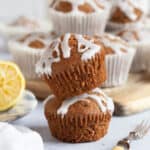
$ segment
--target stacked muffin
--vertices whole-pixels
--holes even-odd
[[[45,113],[52,135],[61,140],[67,142],[84,142],[93,141],[97,140],[102,137],[107,133],[108,128],[114,108],[112,100],[108,97],[97,87],[101,85],[106,80],[105,59],[105,49],[103,45],[98,38],[94,37],[84,36],[85,35],[67,33],[53,41],[50,45],[48,49],[43,53],[39,61],[36,66],[36,72],[41,75],[41,77],[45,79],[52,91],[54,95],[49,97],[48,98],[45,104]]]

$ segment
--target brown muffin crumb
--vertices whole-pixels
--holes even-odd
[[[55,9],[58,11],[62,12],[67,13],[72,11],[72,4],[69,2],[65,1],[61,1],[58,3],[59,4],[55,6]]]
[[[95,11],[90,4],[86,3],[82,4],[84,5],[79,5],[78,8],[79,10],[85,13],[91,13]]]
[[[35,41],[31,41],[28,45],[29,47],[34,48],[41,49],[45,47],[45,45],[42,41],[38,40],[33,40]]]

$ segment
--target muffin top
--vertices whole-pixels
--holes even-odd
[[[96,56],[96,54],[98,54],[102,52],[104,53],[103,46],[100,42],[98,38],[97,40],[96,38],[84,35],[67,33],[58,38],[50,43],[50,45],[45,52],[44,52],[36,66],[36,71],[37,73],[42,75],[43,74],[49,75],[51,76],[54,70],[55,73],[64,71],[65,70],[71,66],[76,65],[77,65],[86,61],[90,60]]]
[[[99,88],[96,88],[89,92],[72,98],[71,99],[67,99],[62,102],[62,104],[61,105],[58,99],[53,96],[49,97],[47,103],[46,101],[45,110],[46,115],[52,114],[53,113],[57,113],[57,114],[62,116],[63,118],[66,114],[73,115],[82,115],[80,114],[86,115],[90,114],[105,113],[109,112],[112,116],[112,114],[114,110],[114,105],[112,99],[104,94]]]
[[[50,3],[50,7],[57,11],[64,13],[81,13],[88,14],[96,12],[100,12],[106,9],[111,0],[56,0],[58,1],[54,0]]]
[[[100,40],[103,44],[105,51],[106,55],[116,54],[118,55],[128,53],[128,52],[133,50],[134,49],[130,46],[129,45],[129,44],[120,38],[120,37],[109,34],[105,34],[101,36],[96,36],[96,38],[100,39]]]
[[[115,34],[118,36],[119,36],[124,40],[130,43],[145,42],[149,42],[150,40],[150,35],[149,31],[142,29],[144,30],[139,29],[135,29],[135,28],[133,29],[125,29],[120,31]]]
[[[46,33],[51,32],[52,26],[51,28],[51,24],[48,21],[44,20],[37,19],[33,17],[28,17],[23,16],[16,18],[16,19],[9,22],[0,22],[0,31],[4,36],[11,37],[12,39],[12,35],[14,37],[21,35],[23,35],[31,33]]]
[[[46,34],[42,33],[33,33],[18,37],[14,40],[10,41],[11,46],[17,47],[16,48],[21,46],[22,48],[22,50],[31,51],[31,50],[38,51],[45,50],[50,42],[51,41],[55,38],[56,38],[57,34],[56,36],[55,32],[51,32]]]
[[[11,23],[8,24],[11,26],[19,26],[31,29],[40,28],[40,25],[38,21],[28,18],[24,16],[21,16],[15,20]]]
[[[112,14],[111,19],[112,22],[121,23],[128,23],[137,21],[142,18],[143,13],[142,9],[132,0],[121,0],[117,1],[117,2]]]

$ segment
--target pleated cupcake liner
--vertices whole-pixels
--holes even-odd
[[[69,142],[76,143],[84,142],[95,141],[103,137],[107,132],[111,118],[111,115],[108,113],[91,114],[82,116],[74,115],[75,116],[69,115],[65,115],[63,119],[61,115],[53,114],[46,115],[49,126],[51,132],[53,136],[65,142]]]
[[[144,42],[139,42],[134,44],[130,44],[135,47],[137,51],[136,50],[136,54],[133,61],[131,69],[131,72],[136,73],[136,72],[147,71],[149,67],[147,67],[150,61],[150,52],[149,54],[150,48],[150,43],[146,41]]]
[[[106,58],[106,65],[107,79],[102,86],[103,87],[111,87],[118,86],[123,84],[127,81],[129,73],[132,63],[135,53],[136,49],[135,51],[134,48],[132,52],[128,52],[127,54],[117,55],[118,54],[114,55],[107,55]]]
[[[78,65],[74,65],[68,68],[66,68],[66,70],[57,74],[52,74],[52,76],[46,75],[45,73],[44,77],[50,88],[54,94],[55,95],[63,100],[68,98],[82,94],[85,92],[89,91],[99,86],[105,81],[106,77],[105,63],[104,58],[104,54],[98,53],[100,54],[97,54],[90,60],[82,62],[82,60]]]
[[[58,12],[52,9],[49,9],[49,16],[53,23],[54,29],[56,31],[57,31],[62,34],[65,33],[69,32],[73,33],[86,34],[90,35],[97,34],[101,34],[104,32],[106,25],[107,22],[109,17],[110,11],[111,10],[107,9],[103,12],[99,13],[87,14],[81,14],[71,13],[69,14]]]
[[[40,79],[38,75],[35,72],[35,66],[38,60],[39,60],[42,53],[42,51],[41,50],[37,50],[32,48],[30,48],[26,46],[19,45],[19,44],[12,41],[10,41],[8,45],[8,48],[13,57],[14,61],[20,68],[26,79],[31,80],[38,80]]]

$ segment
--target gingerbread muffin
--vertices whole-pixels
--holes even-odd
[[[103,87],[111,87],[121,85],[125,83],[128,77],[128,72],[129,74],[130,69],[135,53],[135,49],[130,46],[130,45],[120,38],[116,36],[109,34],[105,34],[99,37],[98,36],[94,38],[100,39],[100,40],[103,44],[105,50],[106,56],[106,60],[105,58],[106,63],[107,79],[103,85]]]
[[[45,105],[45,115],[47,119],[49,126],[51,132],[53,136],[65,142],[74,142],[72,143],[88,142],[95,141],[105,136],[108,130],[108,129],[112,114],[114,110],[114,106],[112,100],[108,97],[98,88],[95,89],[82,95],[77,96],[66,100],[61,103],[58,99],[54,96],[49,97],[49,98]]]
[[[99,86],[106,80],[105,59],[105,52],[102,44],[95,38],[78,34],[74,34],[68,33],[63,35],[59,38],[53,41],[47,49],[43,54],[40,60],[37,64],[36,66],[36,70],[37,74],[41,75],[46,81],[54,94],[55,95],[63,100],[64,99],[81,94]]]
[[[50,4],[49,11],[49,16],[51,19],[52,20],[55,31],[58,31],[63,34],[68,32],[75,33],[84,34],[88,34],[92,35],[98,33],[103,33],[106,25],[107,19],[108,21],[111,5],[112,0],[104,0],[106,1],[100,0],[56,0],[58,1],[53,0]]]
[[[116,33],[116,35],[120,36],[120,37],[126,41],[137,50],[134,59],[131,69],[132,72],[138,72],[145,71],[146,69],[146,65],[149,60],[148,61],[145,59],[150,48],[150,34],[149,30],[139,29],[140,28],[136,28],[132,29],[128,29],[122,30]]]
[[[112,29],[116,29],[123,28],[133,25],[131,26],[135,26],[138,21],[140,21],[143,16],[144,13],[141,7],[139,7],[141,6],[136,4],[138,3],[132,0],[120,0],[115,2],[117,3],[114,6],[111,17],[110,16],[110,21],[108,25],[108,28]]]
[[[35,65],[39,59],[44,50],[46,49],[48,45],[57,35],[53,32],[45,34],[43,33],[33,33],[18,37],[14,39],[9,42],[8,47],[9,50],[13,56],[15,62],[18,64],[26,78],[27,79],[39,79],[35,72]]]

